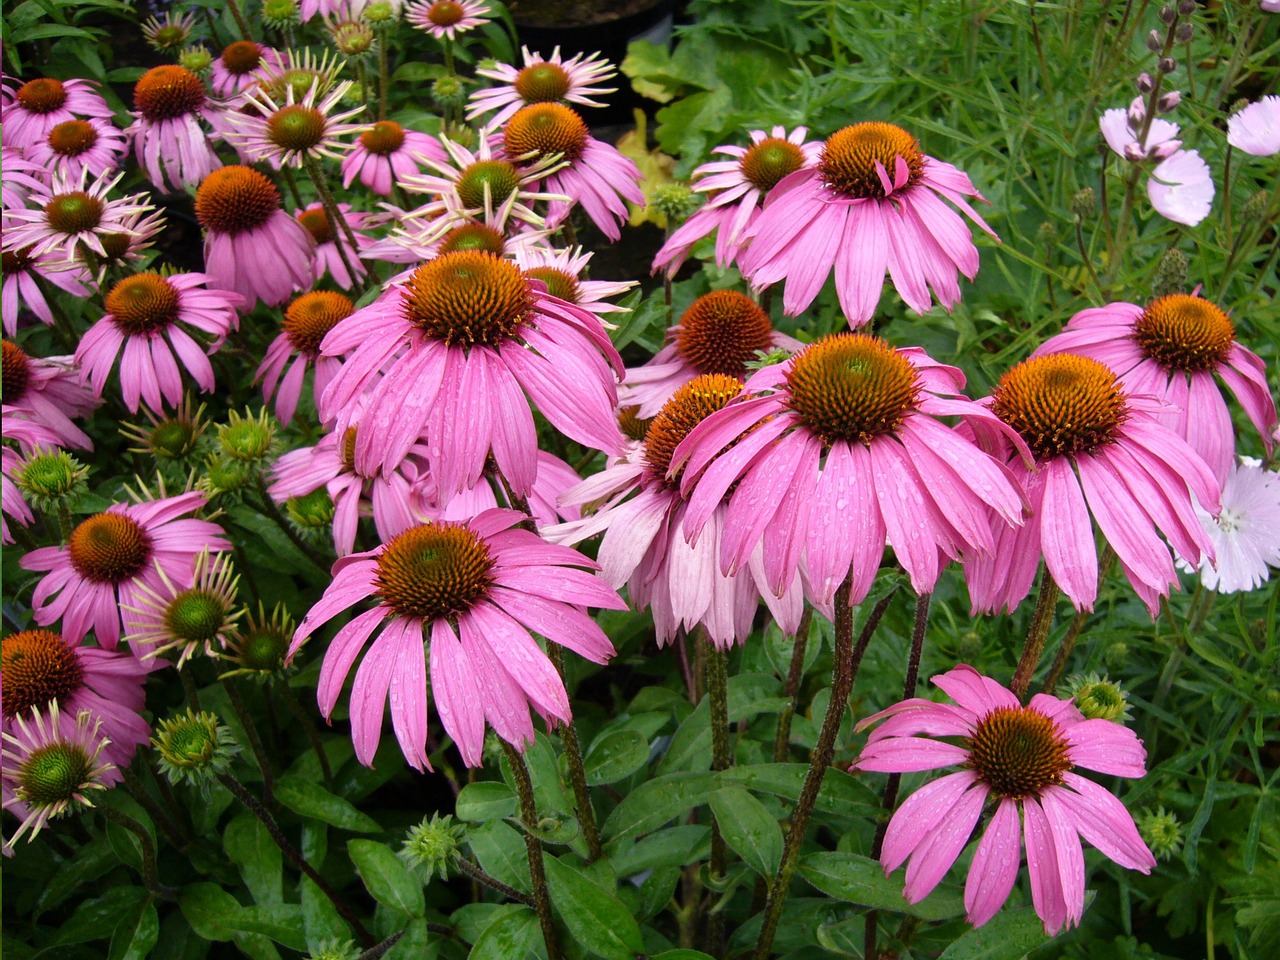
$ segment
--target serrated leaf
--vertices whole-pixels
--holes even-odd
[[[275,794],[281,803],[300,815],[316,819],[333,826],[353,832],[372,833],[379,832],[382,828],[377,822],[354,807],[351,803],[316,784],[291,777],[282,777],[276,783]]]
[[[549,857],[545,860],[547,881],[552,903],[576,942],[584,948],[609,960],[633,960],[634,955],[644,951],[644,944],[638,924],[626,907],[615,895],[604,890],[585,874],[557,858]]]
[[[743,787],[731,786],[713,792],[708,799],[722,836],[727,844],[757,873],[764,878],[772,878],[780,865],[783,851],[783,837],[781,828],[762,803]]]
[[[902,895],[900,880],[886,877],[878,861],[853,853],[821,852],[804,857],[799,866],[800,874],[813,886],[833,897],[873,908],[909,914],[927,920],[945,920],[964,914],[963,902],[960,895],[936,891],[920,903],[909,904]]]
[[[506,783],[494,781],[482,781],[465,785],[457,797],[455,808],[456,816],[460,819],[479,823],[506,818],[515,815],[517,807],[517,799],[515,793]]]
[[[938,960],[1018,960],[1052,938],[1044,932],[1043,924],[1031,907],[1004,909],[982,927],[969,930],[961,935],[942,952]]]
[[[614,783],[627,777],[641,768],[647,763],[650,751],[648,742],[638,731],[622,729],[610,732],[592,743],[583,760],[586,778],[588,785],[595,786]]]
[[[426,909],[422,884],[386,844],[373,841],[356,839],[348,842],[348,852],[370,894],[380,903],[410,917],[422,917]]]

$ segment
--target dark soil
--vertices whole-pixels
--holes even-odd
[[[508,5],[513,18],[518,26],[549,27],[573,27],[598,25],[633,15],[662,4],[665,0],[606,0],[594,3],[585,3],[578,0],[516,0]]]

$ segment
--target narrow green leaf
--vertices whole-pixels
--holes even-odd
[[[348,852],[370,894],[380,903],[411,917],[422,917],[426,909],[422,885],[386,844],[373,841],[356,839],[348,842]]]
[[[281,777],[276,784],[275,793],[280,802],[300,815],[320,820],[333,826],[353,832],[370,833],[380,832],[381,828],[377,821],[359,811],[348,801],[331,793],[317,784],[290,777]]]
[[[559,859],[550,857],[545,860],[547,880],[552,902],[576,942],[587,950],[611,960],[633,960],[634,954],[643,952],[644,946],[639,926],[625,906],[617,897],[601,888],[586,875]]]
[[[874,908],[909,914],[928,920],[945,920],[964,914],[963,902],[960,895],[936,891],[919,904],[909,904],[901,894],[901,880],[886,877],[878,861],[853,853],[821,852],[804,857],[800,864],[800,874],[816,888],[836,898]]]
[[[754,871],[763,877],[770,878],[775,875],[781,862],[784,842],[781,827],[759,800],[743,787],[731,786],[713,792],[708,799],[724,840]]]

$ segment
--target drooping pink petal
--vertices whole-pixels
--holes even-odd
[[[1021,860],[1021,827],[1016,800],[1002,797],[978,845],[966,879],[964,899],[968,921],[976,927],[982,926],[996,914],[1006,901],[1015,883]]]

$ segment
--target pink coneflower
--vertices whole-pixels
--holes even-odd
[[[597,315],[603,321],[606,313],[627,312],[628,308],[607,302],[604,298],[620,296],[638,285],[636,281],[607,281],[584,279],[582,275],[593,255],[579,247],[555,250],[527,240],[520,242],[522,236],[528,239],[533,233],[527,233],[516,237],[517,242],[512,245],[511,254],[526,276],[544,283],[551,295],[581,307]]]
[[[282,303],[294,290],[310,288],[313,274],[314,243],[308,231],[281,209],[280,193],[266,176],[244,166],[226,166],[207,177],[197,191],[195,205],[197,218],[206,231],[204,254],[207,273],[214,278],[217,285],[243,295],[249,310],[258,299],[270,307]]]
[[[1053,354],[1027,359],[1004,374],[991,398],[981,402],[1019,434],[1036,460],[1033,466],[1014,456],[1007,465],[1024,487],[1033,512],[1027,523],[1015,530],[996,530],[996,550],[966,559],[966,573],[974,610],[1014,609],[1029,592],[1042,555],[1049,574],[1077,609],[1092,610],[1098,587],[1098,566],[1092,517],[1153,617],[1177,577],[1168,546],[1157,536],[1157,528],[1183,557],[1198,559],[1213,550],[1193,511],[1191,495],[1216,513],[1220,489],[1209,467],[1181,438],[1156,420],[1165,404],[1132,393],[1098,360],[1070,354]]]
[[[653,418],[679,387],[701,374],[724,374],[744,382],[749,372],[747,363],[757,359],[757,354],[778,349],[793,353],[801,349],[803,344],[793,338],[774,330],[767,314],[750,298],[733,290],[718,290],[697,298],[682,315],[680,322],[668,331],[666,345],[644,366],[628,369],[623,385],[619,389],[620,405],[637,405],[636,416],[642,419]]]
[[[4,129],[5,139],[11,144],[29,144],[45,139],[53,127],[65,121],[86,117],[108,119],[114,114],[91,81],[79,79],[61,81],[53,78],[39,78],[24,83],[13,92],[13,99],[0,112],[0,123]]]
[[[657,640],[661,646],[675,638],[679,630],[691,631],[701,623],[714,643],[723,648],[746,640],[760,600],[764,600],[784,633],[794,634],[804,605],[799,575],[794,573],[779,598],[765,580],[762,549],[757,544],[746,567],[729,576],[720,570],[719,550],[725,530],[725,508],[714,509],[701,536],[692,544],[687,543],[682,529],[688,506],[680,491],[683,469],[670,469],[673,451],[695,426],[736,399],[743,389],[740,380],[719,373],[698,376],[675,391],[650,426],[643,442],[635,445],[625,457],[566,493],[563,501],[576,506],[606,500],[591,516],[543,531],[554,542],[575,543],[604,531],[598,555],[604,579],[617,589],[627,583],[630,602],[638,609],[651,608]]]
[[[212,657],[226,648],[243,609],[235,609],[238,578],[231,564],[230,555],[223,553],[210,554],[207,548],[196,556],[192,578],[175,581],[157,560],[153,569],[161,584],[158,589],[145,583],[139,584],[136,605],[121,604],[126,616],[126,641],[135,656],[145,663],[172,649],[178,652],[177,666],[181,668],[192,655],[199,652]]]
[[[159,564],[173,582],[190,582],[194,574],[196,556],[203,550],[219,551],[232,549],[221,528],[208,521],[183,516],[206,505],[205,494],[195,491],[168,498],[137,504],[115,504],[106,511],[83,520],[74,529],[66,546],[40,548],[26,554],[19,563],[23,569],[48,572],[34,590],[32,605],[36,623],[44,627],[62,618],[62,634],[77,644],[92,628],[100,645],[114,651],[120,638],[121,605],[137,606],[142,585],[158,591],[163,585],[153,564]]]
[[[767,133],[762,130],[750,131],[751,147],[718,146],[711,153],[724,154],[736,159],[703,164],[692,172],[697,181],[694,191],[711,194],[711,200],[672,233],[654,258],[653,270],[665,269],[670,276],[677,272],[695,243],[713,232],[717,232],[715,252],[717,265],[725,268],[738,257],[746,245],[748,229],[758,216],[763,198],[784,178],[802,169],[813,169],[819,161],[823,145],[820,141],[806,141],[807,127],[797,127],[789,135],[783,126],[775,126]]]
[[[32,162],[24,156],[23,152],[5,143],[0,145],[0,167],[3,171],[3,177],[0,177],[0,201],[5,209],[23,207],[32,191],[39,191],[48,180],[48,170],[41,165]]]
[[[103,238],[105,256],[99,259],[98,270],[94,280],[99,287],[104,281],[109,267],[118,268],[122,271],[132,269],[134,264],[141,259],[153,245],[156,238],[164,229],[166,221],[162,212],[142,210],[128,215],[121,220],[119,231],[107,234]]]
[[[1227,139],[1230,145],[1249,154],[1257,156],[1270,156],[1280,152],[1280,96],[1271,95],[1249,104],[1229,118]]]
[[[1230,413],[1215,381],[1215,373],[1227,384],[1262,437],[1269,452],[1273,447],[1270,435],[1277,423],[1277,410],[1270,392],[1263,360],[1236,341],[1234,326],[1225,312],[1208,300],[1192,295],[1173,294],[1153,300],[1145,307],[1119,301],[1076,313],[1063,332],[1042,343],[1032,356],[1063,352],[1091,357],[1109,366],[1132,393],[1153,395],[1169,403],[1169,411],[1159,418],[1208,463],[1220,482],[1224,481],[1234,461],[1235,438]]]
[[[458,33],[469,31],[490,21],[486,15],[490,13],[489,5],[481,0],[419,0],[406,4],[403,18],[417,29],[430,33],[437,39],[455,40]]]
[[[90,176],[97,177],[119,166],[120,160],[128,149],[124,133],[108,120],[92,118],[87,120],[73,120],[65,121],[53,127],[46,139],[31,144],[26,151],[26,158],[45,167],[51,174],[60,173],[67,181],[78,181],[83,168]]]
[[[105,315],[84,334],[74,356],[81,369],[81,382],[89,382],[99,398],[119,358],[119,379],[126,407],[136,414],[141,401],[158,413],[165,401],[174,408],[182,401],[184,388],[180,367],[185,369],[206,394],[215,389],[214,371],[207,357],[217,351],[230,331],[238,325],[237,307],[243,306],[245,299],[235,292],[204,287],[214,279],[200,272],[165,275],[147,271],[121,280],[105,295]]]
[[[152,210],[154,206],[145,202],[146,195],[141,193],[110,200],[107,193],[123,178],[124,173],[106,172],[89,182],[87,169],[82,169],[77,178],[69,178],[60,173],[54,175],[49,185],[31,193],[31,208],[7,210],[3,247],[10,251],[31,248],[29,256],[48,252],[57,253],[63,261],[76,261],[80,243],[99,257],[108,257],[106,243],[120,233],[129,235],[136,232],[134,216]]]
[[[979,267],[979,256],[963,218],[942,200],[947,200],[998,241],[997,237],[971,207],[967,198],[983,199],[966,174],[952,165],[923,154],[913,136],[894,124],[866,122],[843,128],[826,140],[818,166],[794,172],[771,190],[761,213],[747,233],[750,244],[739,256],[739,268],[756,289],[785,279],[784,310],[792,316],[801,312],[815,299],[833,265],[840,305],[853,327],[869,322],[880,299],[886,269],[896,290],[911,309],[922,314],[930,309],[933,297],[948,310],[960,300],[959,272],[972,281]]]
[[[152,15],[141,24],[143,37],[152,48],[162,53],[171,52],[176,53],[182,49],[190,38],[196,19],[194,11],[179,14],[172,10],[167,10],[162,18]]]
[[[1206,218],[1211,209],[1215,188],[1212,174],[1208,165],[1195,150],[1179,150],[1158,164],[1152,172],[1147,184],[1148,195],[1153,207],[1165,218],[1184,225],[1195,226]]]
[[[78,645],[50,630],[34,629],[11,634],[2,640],[4,728],[12,734],[15,719],[34,710],[46,711],[55,701],[68,717],[85,709],[103,721],[102,733],[110,739],[102,758],[122,769],[128,767],[138,746],[147,743],[151,729],[141,714],[145,706],[145,682],[152,669],[127,652]]]
[[[559,46],[555,47],[550,58],[531,52],[525,45],[522,50],[524,68],[499,63],[494,68],[477,68],[476,75],[498,81],[498,85],[472,93],[466,116],[470,121],[496,109],[497,113],[486,122],[486,128],[499,127],[525,105],[540,103],[568,102],[584,106],[601,107],[606,105],[592,100],[591,96],[614,93],[616,89],[596,85],[613,77],[616,72],[614,65],[597,53],[585,58],[582,52],[562,62]]]
[[[217,96],[228,99],[243,91],[258,81],[258,73],[264,65],[279,67],[284,63],[280,54],[274,49],[250,40],[240,40],[229,44],[213,62],[210,73],[211,88]]]
[[[284,425],[292,421],[300,397],[307,368],[315,365],[313,393],[317,406],[326,387],[341,366],[340,360],[320,355],[320,345],[329,330],[352,313],[355,308],[350,299],[338,293],[327,291],[314,291],[297,297],[284,311],[281,333],[272,341],[255,375],[255,381],[262,380],[264,401],[269,402],[275,395],[275,414]]]
[[[447,155],[437,139],[430,135],[407,129],[395,121],[381,120],[362,132],[350,152],[342,160],[343,187],[350,187],[357,176],[365,187],[382,196],[390,196],[394,184],[404,177],[420,174],[422,162],[416,158],[420,155],[445,163]]]
[[[121,780],[121,774],[103,755],[108,741],[102,730],[102,721],[83,709],[73,718],[60,714],[56,700],[44,714],[34,709],[30,717],[16,717],[17,733],[4,732],[0,781],[2,785],[3,807],[22,820],[18,830],[4,842],[4,851],[11,856],[13,845],[29,830],[31,841],[48,822],[72,811],[92,806],[90,791],[103,789]]]
[[[992,550],[997,526],[1021,523],[1024,501],[1008,470],[935,417],[960,416],[983,429],[1012,433],[983,407],[958,395],[965,382],[960,370],[939,364],[918,348],[896,349],[877,337],[846,333],[823,338],[783,364],[762,369],[747,382],[744,398],[705,419],[682,441],[672,457],[672,468],[685,469],[681,490],[689,499],[683,531],[696,539],[728,493],[721,538],[720,564],[727,574],[740,569],[763,540],[764,570],[776,595],[803,569],[807,595],[818,604],[829,603],[845,577],[852,575],[852,603],[862,602],[874,579],[887,542],[918,593],[931,592],[941,569],[940,558]],[[993,525],[987,508],[1000,518]]]
[[[314,446],[290,451],[279,458],[272,471],[274,481],[268,489],[269,495],[280,504],[293,497],[302,497],[324,487],[334,506],[332,525],[335,551],[340,558],[353,552],[360,515],[372,515],[379,538],[384,542],[429,518],[414,493],[414,488],[426,471],[426,445],[416,444],[394,470],[363,474],[357,471],[354,456],[359,423],[326,435]]]
[[[43,358],[33,357],[12,341],[5,339],[3,343],[3,402],[4,434],[9,435],[13,420],[31,421],[55,435],[59,445],[91,450],[93,446],[88,436],[73,423],[71,419],[85,416],[99,405],[100,400],[80,384],[79,374],[70,356]]]
[[[1201,581],[1206,589],[1227,593],[1255,590],[1270,578],[1269,567],[1280,566],[1280,474],[1264,469],[1259,461],[1244,457],[1227,475],[1222,489],[1220,514],[1215,518],[1197,504],[1196,512],[1213,545],[1216,563],[1203,558],[1198,566]],[[1198,567],[1179,557],[1178,564],[1181,568],[1194,571]]]
[[[318,15],[325,17],[335,14],[343,7],[347,0],[300,0],[299,9],[299,20],[304,23]]]
[[[858,731],[882,720],[852,770],[898,773],[932,770],[959,764],[963,769],[922,786],[896,809],[885,835],[881,860],[887,876],[909,858],[903,894],[911,904],[923,900],[946,875],[975,830],[988,800],[996,801],[994,812],[978,843],[966,881],[965,905],[969,922],[981,927],[999,911],[1015,884],[1025,839],[1032,902],[1049,936],[1081,922],[1086,874],[1080,837],[1123,867],[1148,873],[1156,863],[1123,804],[1110,791],[1073,771],[1076,766],[1108,775],[1142,778],[1147,754],[1134,732],[1107,719],[1085,719],[1071,701],[1038,693],[1025,708],[1009,690],[964,664],[931,679],[956,705],[914,698],[894,705],[858,723]]]
[[[310,233],[315,244],[313,268],[314,281],[319,282],[328,274],[339,287],[350,290],[368,272],[360,258],[376,241],[364,231],[372,214],[352,211],[350,204],[338,203],[338,209],[355,237],[357,250],[353,252],[344,231],[332,222],[322,203],[316,202],[304,209],[295,212],[295,217]],[[352,268],[349,272],[337,245],[340,241]]]
[[[412,490],[416,512],[429,519],[464,521],[488,509],[508,506],[506,492],[495,489],[499,484],[495,477],[486,476],[475,487],[442,498],[428,470],[423,470]],[[582,479],[570,465],[546,451],[538,450],[537,455],[537,475],[527,501],[530,513],[538,530],[546,535],[544,528],[557,523],[579,519],[582,511],[575,505],[560,502],[566,491],[580,483]]]
[[[127,131],[134,139],[136,159],[151,182],[162,189],[174,191],[198,184],[223,164],[201,124],[213,111],[202,80],[190,71],[178,65],[163,65],[151,69],[140,78],[134,88],[134,122]]]
[[[260,112],[234,112],[226,116],[232,127],[223,133],[249,161],[266,161],[276,168],[283,166],[300,168],[309,160],[325,157],[340,159],[353,145],[341,139],[364,129],[363,125],[344,122],[364,111],[363,105],[330,115],[353,84],[343,80],[321,95],[314,85],[300,98],[296,98],[292,85],[285,86],[285,96],[278,101],[260,86],[241,94],[244,101]]]
[[[582,608],[626,609],[622,599],[589,570],[596,565],[575,550],[545,543],[537,534],[516,527],[527,517],[514,510],[494,509],[461,524],[443,521],[411,528],[373,551],[351,555],[334,565],[334,581],[300,624],[289,650],[291,657],[317,628],[361,600],[375,596],[379,603],[341,628],[330,644],[321,669],[317,700],[325,717],[331,714],[356,656],[380,624],[386,623],[357,670],[349,704],[356,758],[370,766],[381,736],[383,705],[389,693],[393,728],[407,761],[417,769],[430,768],[426,753],[428,681],[442,723],[468,766],[480,766],[486,720],[503,739],[522,751],[535,738],[530,707],[550,723],[570,720],[570,703],[558,673],[530,634],[530,630],[599,664],[615,653],[607,637]]]
[[[641,206],[646,202],[640,184],[643,177],[636,165],[612,146],[590,137],[585,122],[573,109],[558,103],[542,103],[523,107],[507,121],[503,133],[505,154],[521,164],[532,162],[539,163],[562,158],[564,165],[542,174],[542,184],[549,190],[570,198],[550,201],[546,221],[549,228],[558,227],[569,215],[574,205],[579,203],[596,226],[612,241],[620,239],[620,225],[628,219],[627,201]]]
[[[622,446],[613,415],[621,361],[597,316],[542,291],[512,263],[487,252],[460,251],[443,255],[416,268],[409,280],[343,321],[325,338],[321,353],[336,357],[355,349],[322,398],[320,413],[325,420],[336,416],[341,429],[349,406],[377,371],[390,363],[386,375],[371,392],[356,450],[356,466],[364,474],[394,468],[423,433],[428,438],[430,470],[444,496],[477,485],[489,454],[516,496],[528,496],[536,474],[536,433],[526,392],[553,426],[575,441],[612,453]]]
[[[0,311],[3,315],[3,328],[6,335],[13,336],[17,331],[21,303],[46,325],[52,325],[54,321],[53,313],[36,280],[37,276],[77,298],[88,298],[90,290],[83,284],[89,279],[87,272],[77,265],[65,270],[67,265],[56,253],[34,254],[32,247],[5,249],[2,254],[3,285],[0,289]]]
[[[515,197],[514,193],[503,206],[486,214],[482,220],[448,214],[441,216],[422,208],[401,216],[387,236],[371,245],[366,252],[366,258],[390,262],[417,264],[445,253],[466,250],[488,252],[511,259],[518,259],[522,250],[530,253],[549,249],[545,245],[552,231],[531,228],[527,223],[510,217]],[[399,283],[405,275],[401,274],[388,283]]]
[[[14,473],[20,471],[25,462],[17,451],[7,446],[0,448],[0,543],[7,545],[15,542],[9,528],[10,519],[21,527],[29,527],[34,521],[34,516],[17,485],[11,478]]]

